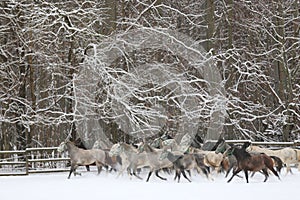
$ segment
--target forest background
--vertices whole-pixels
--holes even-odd
[[[125,131],[140,133],[155,132],[150,139],[166,133],[174,137],[180,131],[181,120],[186,116],[197,129],[196,134],[205,139],[214,139],[221,134],[227,139],[249,139],[259,141],[292,141],[300,138],[300,30],[300,0],[254,0],[250,1],[240,0],[104,0],[100,1],[96,0],[5,0],[0,2],[0,137],[0,150],[23,149],[27,147],[56,146],[70,134],[74,140],[80,138],[87,141],[89,145],[104,134],[112,143],[119,141],[132,142],[138,138]],[[124,52],[124,56],[107,65],[94,66],[95,59],[91,59],[95,46],[99,47],[102,43],[137,28],[143,30],[157,30],[168,35],[167,30],[175,30],[191,38],[195,44],[202,46],[213,60],[221,77],[220,83],[226,92],[217,95],[209,93],[207,84],[202,76],[194,72],[193,64],[172,53],[172,49],[151,51],[146,47],[134,52]],[[178,91],[163,84],[159,85],[148,80],[146,75],[138,76],[138,88],[132,88],[132,83],[121,77],[137,77],[134,71],[146,63],[151,63],[151,69],[177,69],[169,71],[176,85],[189,84],[191,90],[183,95],[187,98],[193,96],[197,106],[192,112],[182,107],[182,88]],[[218,135],[207,136],[207,128],[214,113],[213,111],[222,100],[222,112],[216,113],[223,116],[222,127]],[[76,85],[84,80],[81,75],[88,71],[92,73],[92,96],[85,95],[84,88]],[[120,95],[123,86],[131,96]],[[78,104],[85,105],[85,113],[76,108]],[[109,53],[109,50],[100,49],[101,52]],[[124,124],[131,126],[125,130]],[[162,119],[156,123],[155,118]],[[115,110],[116,105],[121,112]]]

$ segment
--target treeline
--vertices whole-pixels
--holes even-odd
[[[74,140],[79,137],[84,140],[96,140],[91,127],[77,133],[86,120],[92,120],[99,125],[107,138],[113,142],[134,140],[122,130],[119,123],[127,123],[117,118],[121,114],[109,111],[116,106],[111,104],[118,98],[112,91],[111,82],[115,79],[114,86],[121,80],[116,81],[117,74],[108,80],[106,75],[97,81],[97,95],[90,99],[86,97],[83,102],[90,106],[88,114],[78,112],[75,105],[77,100],[75,87],[77,79],[88,64],[95,68],[86,58],[94,44],[99,45],[110,36],[138,28],[167,30],[175,30],[188,36],[206,49],[213,58],[222,77],[222,85],[227,92],[221,96],[225,101],[224,126],[221,134],[229,139],[241,139],[287,141],[299,139],[300,121],[300,64],[299,60],[300,50],[300,30],[299,18],[300,4],[298,0],[279,1],[203,0],[158,0],[154,1],[146,0],[139,1],[115,0],[92,1],[80,0],[75,1],[45,0],[38,1],[30,0],[22,0],[18,1],[6,0],[0,2],[0,61],[1,65],[0,78],[0,150],[40,146],[56,146],[70,134]],[[149,118],[140,116],[154,104],[153,96],[167,110],[165,115],[158,115],[163,119],[167,119],[165,125],[159,128],[155,127],[158,135],[167,132],[172,136],[181,129],[178,115],[184,111],[176,103],[174,95],[165,88],[149,84],[143,88],[143,99],[138,96],[132,97],[128,105],[132,108],[139,105],[139,118],[129,117],[129,124],[143,123],[152,128]],[[158,67],[162,63],[169,66],[189,65],[188,63],[175,57],[171,51],[159,51],[154,54],[145,50],[132,54],[125,52],[128,60],[120,59],[108,66],[115,71],[121,65],[130,68],[138,68],[142,59],[155,63]],[[198,112],[198,134],[205,138],[206,130],[213,106],[204,105],[205,101],[198,99],[199,104],[203,104],[204,111]],[[200,83],[195,88],[200,92]],[[145,95],[146,87],[149,92]],[[209,95],[202,91],[204,96]],[[102,72],[98,72],[100,77]]]

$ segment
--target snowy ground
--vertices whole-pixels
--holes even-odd
[[[150,200],[162,199],[171,200],[214,199],[222,200],[225,199],[257,200],[266,198],[274,200],[291,199],[299,199],[300,179],[300,173],[297,169],[293,169],[294,174],[285,175],[281,175],[281,182],[272,174],[266,183],[262,182],[264,178],[261,174],[257,174],[251,179],[249,184],[245,183],[245,179],[235,177],[231,183],[226,183],[227,179],[225,179],[223,174],[213,176],[215,180],[210,181],[199,175],[192,176],[192,183],[188,183],[186,180],[182,179],[180,183],[174,182],[172,176],[161,173],[161,175],[167,177],[169,181],[162,181],[156,177],[152,177],[148,183],[143,180],[139,180],[134,178],[130,180],[127,175],[117,178],[115,173],[109,174],[102,172],[98,177],[94,168],[91,172],[82,171],[82,176],[71,177],[71,179],[67,179],[68,172],[61,173],[41,174],[35,174],[27,176],[0,177],[0,200],[13,199],[25,200],[30,199],[48,200],[53,200],[66,198],[71,200],[78,199],[82,200],[95,198],[100,200],[105,199],[111,200],[112,199],[133,199]],[[146,178],[146,171],[140,175]]]

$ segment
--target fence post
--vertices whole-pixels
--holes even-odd
[[[29,173],[29,169],[28,158],[28,154],[27,156],[28,152],[26,147],[25,151],[25,155],[26,165],[25,163],[26,172],[25,172],[27,176]]]

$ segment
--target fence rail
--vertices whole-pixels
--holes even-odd
[[[0,151],[0,176],[17,175],[27,175],[31,173],[38,173],[61,172],[68,171],[69,169],[68,164],[70,159],[67,155],[61,154],[57,152],[57,147],[46,147],[44,148],[27,148],[26,150],[18,151]],[[269,147],[277,148],[286,147],[300,148],[300,141],[288,142],[258,142],[247,140],[226,140],[227,143],[237,143],[250,142],[255,145],[261,145]]]
[[[0,176],[7,176],[11,175],[15,176],[20,175],[27,175],[31,173],[38,173],[57,172],[61,172],[68,171],[68,163],[70,159],[66,156],[57,152],[57,147],[47,147],[43,148],[28,148],[22,151],[0,151]]]
[[[298,140],[293,141],[295,142],[263,142],[247,140],[226,140],[226,143],[240,143],[249,142],[254,145],[271,146],[288,147],[293,147],[300,146],[300,141]]]

